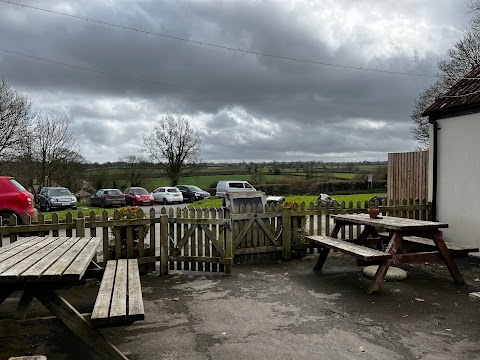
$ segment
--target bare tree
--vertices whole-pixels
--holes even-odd
[[[150,136],[144,138],[144,144],[145,150],[153,160],[159,163],[170,180],[172,186],[177,185],[182,178],[192,175],[197,168],[199,160],[201,139],[199,134],[191,128],[188,120],[179,115],[176,119],[171,115],[166,115],[158,120]]]
[[[32,130],[32,150],[34,160],[38,167],[37,174],[40,187],[50,185],[52,181],[59,181],[61,178],[60,173],[66,169],[65,164],[82,161],[81,155],[79,154],[77,149],[78,145],[71,128],[71,123],[66,114],[57,112],[51,112],[44,114],[39,114],[35,117]]]
[[[22,146],[26,134],[30,119],[31,103],[27,97],[19,94],[12,88],[4,78],[0,78],[0,160],[5,160],[7,154],[11,154]]]
[[[443,94],[463,76],[468,72],[480,65],[480,0],[472,0],[469,4],[473,14],[472,18],[466,26],[463,35],[461,39],[454,43],[452,48],[447,51],[448,58],[438,62],[438,68],[437,81],[423,92],[419,96],[415,101],[411,118],[413,122],[411,129],[414,139],[418,141],[420,150],[428,148],[429,140],[429,128],[428,119],[421,115],[427,107],[433,103],[435,99]]]

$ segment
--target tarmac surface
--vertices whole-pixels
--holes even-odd
[[[353,257],[339,253],[333,253],[328,258],[322,271],[313,271],[316,255],[311,255],[288,262],[272,262],[233,266],[232,275],[173,272],[164,278],[153,273],[141,276],[146,320],[134,322],[131,326],[101,329],[102,334],[132,360],[149,359],[263,359],[436,359],[480,359],[480,302],[469,301],[468,292],[480,291],[480,259],[472,257],[456,260],[467,285],[455,285],[443,263],[425,263],[399,266],[408,272],[408,279],[398,282],[385,282],[377,295],[367,295],[366,290],[371,280],[363,276],[361,267],[357,267]],[[73,359],[99,359],[55,319],[25,320],[23,328],[13,333],[0,329],[0,359],[23,355],[46,355],[48,360]],[[98,282],[90,279],[86,284],[61,292],[81,313],[91,312],[98,289]],[[21,293],[15,293],[0,306],[0,319],[12,318]],[[48,312],[35,299],[28,317],[49,316]]]

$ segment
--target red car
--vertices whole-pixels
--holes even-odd
[[[23,224],[24,217],[27,213],[32,219],[37,215],[37,211],[34,207],[34,196],[29,192],[11,176],[0,176],[0,214],[3,224],[8,224],[9,217],[13,214],[17,216],[17,224]]]
[[[147,190],[141,187],[129,187],[124,191],[125,197],[125,201],[127,205],[153,205],[154,203],[154,199],[152,195],[149,194]]]

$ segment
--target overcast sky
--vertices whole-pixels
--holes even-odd
[[[205,161],[289,161],[293,160],[342,161],[386,160],[389,152],[413,151],[417,147],[410,132],[413,99],[435,80],[427,75],[436,74],[436,64],[461,35],[460,29],[469,18],[467,0],[307,0],[303,1],[271,0],[211,1],[203,0],[111,0],[95,1],[45,0],[12,2],[0,0],[0,74],[17,90],[32,99],[35,110],[64,112],[70,117],[84,157],[91,162],[117,161],[122,155],[142,155],[143,139],[164,114],[183,115],[202,136],[201,158]],[[113,26],[62,15],[58,13],[109,23]],[[22,7],[15,4],[34,6],[44,10]],[[365,68],[384,72],[351,69]],[[392,74],[387,72],[417,74],[413,75]],[[283,57],[308,61],[287,60]]]

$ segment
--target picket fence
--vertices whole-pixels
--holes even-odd
[[[51,221],[47,222],[42,214],[38,215],[36,223],[31,223],[29,218],[24,219],[24,225],[16,225],[16,219],[12,216],[8,225],[0,226],[1,244],[17,241],[20,237],[35,236],[90,236],[103,238],[102,247],[98,250],[96,260],[100,265],[112,258],[138,258],[139,263],[151,271],[157,266],[162,275],[172,270],[215,272],[223,272],[230,273],[234,264],[274,260],[279,259],[287,261],[296,255],[303,255],[309,251],[313,251],[305,240],[305,235],[329,234],[333,225],[330,215],[335,214],[367,213],[367,204],[349,202],[318,207],[314,204],[254,205],[243,205],[232,209],[227,208],[209,209],[162,209],[158,215],[153,208],[146,214],[140,209],[135,215],[129,210],[125,218],[121,218],[117,209],[111,219],[106,210],[99,216],[93,212],[86,214],[79,212],[76,218],[69,212],[64,221],[59,221],[58,214],[54,213]],[[431,205],[424,201],[405,201],[380,204],[380,211],[384,215],[425,220],[430,220]],[[345,239],[355,239],[363,227],[353,225],[342,230],[338,237]]]

